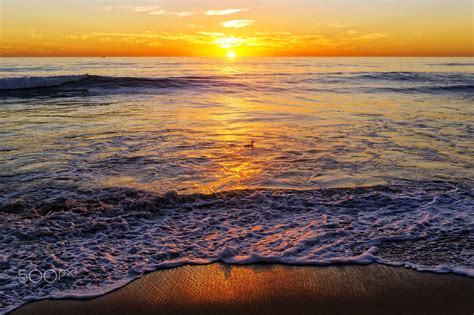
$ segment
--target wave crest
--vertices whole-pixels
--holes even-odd
[[[230,77],[224,76],[197,76],[177,77],[157,78],[135,77],[125,77],[103,76],[83,74],[85,75],[57,76],[35,77],[3,78],[0,79],[0,90],[14,90],[35,89],[55,87],[101,88],[113,89],[130,87],[155,88],[163,88],[184,87],[192,85],[220,85],[229,84]]]
[[[25,77],[11,78],[0,78],[0,90],[12,90],[31,89],[38,88],[55,87],[63,85],[69,83],[78,82],[87,78],[88,78],[88,75],[65,75],[63,76],[32,77],[30,76]]]
[[[474,86],[474,78],[472,74],[454,73],[385,72],[350,73],[334,72],[332,73],[306,73],[298,76],[282,79],[275,79],[279,77],[286,77],[279,73],[247,74],[169,77],[156,78],[140,77],[123,77],[91,75],[86,74],[57,76],[9,78],[0,78],[0,96],[27,98],[39,96],[73,96],[119,94],[148,94],[161,93],[165,91],[172,92],[178,89],[218,89],[224,92],[270,91],[275,93],[292,91],[293,92],[313,90],[337,93],[368,91],[373,92],[426,93],[430,94],[441,93],[459,94],[472,93]]]

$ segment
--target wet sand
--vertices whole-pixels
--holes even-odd
[[[185,266],[150,273],[122,288],[101,297],[85,300],[44,300],[27,304],[12,313],[16,315],[37,314],[102,314],[285,314],[398,314],[402,313],[457,314],[472,314],[474,310],[474,279],[450,274],[436,274],[376,264],[365,266],[348,265],[324,267],[263,264],[244,266],[235,266],[216,263],[207,265],[193,266]]]

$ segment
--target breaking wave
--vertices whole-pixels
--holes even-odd
[[[222,76],[197,76],[181,77],[159,78],[126,77],[100,76],[84,74],[86,75],[58,76],[38,77],[0,78],[0,90],[14,90],[33,89],[53,87],[71,87],[88,88],[86,87],[96,88],[100,87],[105,88],[142,87],[163,88],[178,87],[182,87],[190,85],[206,85],[214,83],[216,84],[223,83],[218,80],[224,80],[229,78]]]
[[[86,74],[57,76],[35,77],[0,78],[0,97],[75,96],[113,94],[136,94],[161,93],[165,91],[173,91],[177,89],[193,89],[197,88],[222,89],[233,93],[241,91],[286,91],[311,90],[338,93],[367,91],[368,92],[435,93],[443,92],[452,93],[472,93],[474,88],[474,75],[462,73],[383,72],[352,73],[348,72],[333,72],[331,73],[304,73],[297,76],[290,76],[284,73],[258,74],[246,74],[202,76],[164,77],[160,78],[146,77],[123,77],[90,75]]]
[[[88,75],[70,75],[68,76],[59,76],[37,77],[30,77],[0,78],[0,90],[12,90],[31,89],[40,88],[55,87],[63,85],[70,83],[77,82],[88,78]]]

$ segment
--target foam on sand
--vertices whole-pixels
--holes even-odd
[[[33,206],[26,200],[8,201],[0,209],[4,218],[0,224],[0,237],[3,245],[1,263],[6,272],[0,283],[0,290],[5,293],[3,311],[12,309],[27,301],[47,297],[82,297],[101,294],[121,286],[148,271],[187,264],[201,264],[219,261],[234,264],[247,264],[261,262],[322,265],[346,263],[368,264],[376,262],[441,273],[452,272],[474,277],[472,252],[470,248],[474,202],[472,190],[465,187],[433,182],[412,186],[383,186],[302,191],[288,190],[239,190],[206,195],[178,195],[172,192],[159,196],[149,192],[118,188],[95,191],[77,191],[75,198],[54,198]],[[50,283],[24,285],[18,281],[18,269],[46,271],[50,269],[71,271],[72,275]]]

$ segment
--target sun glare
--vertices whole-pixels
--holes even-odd
[[[234,51],[230,51],[227,53],[227,57],[231,59],[235,58],[237,56],[235,52]]]

